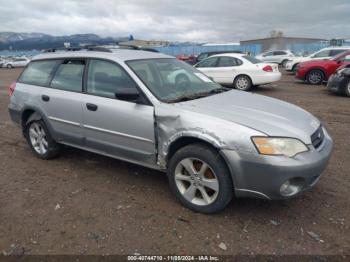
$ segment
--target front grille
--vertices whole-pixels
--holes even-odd
[[[322,126],[320,126],[311,136],[311,140],[313,145],[316,149],[321,145],[324,139],[324,134]]]

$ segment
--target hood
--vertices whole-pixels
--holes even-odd
[[[246,126],[264,133],[269,136],[293,137],[299,139],[307,144],[311,144],[311,135],[316,131],[320,124],[317,118],[299,107],[280,100],[252,93],[234,90],[199,99],[183,102],[176,104],[182,109],[202,114],[207,115]]]
[[[320,60],[322,59],[318,60],[314,60],[308,61],[301,63],[305,66],[323,66],[334,62],[333,60],[325,59]]]

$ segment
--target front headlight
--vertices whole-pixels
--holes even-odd
[[[299,153],[308,151],[307,147],[304,143],[297,139],[292,138],[276,137],[252,137],[252,140],[257,149],[260,154],[267,155],[284,155],[290,157],[292,157]]]

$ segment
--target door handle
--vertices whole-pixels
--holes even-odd
[[[43,101],[48,102],[50,99],[50,97],[46,95],[42,95],[41,97]]]
[[[98,107],[97,105],[89,103],[87,103],[86,106],[89,111],[97,111]]]

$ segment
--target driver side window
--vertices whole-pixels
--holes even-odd
[[[213,57],[209,58],[199,63],[196,67],[201,68],[216,67],[218,59],[218,57]]]
[[[313,54],[313,58],[319,58],[326,57],[330,56],[330,51],[328,50],[323,50],[325,51],[321,51],[317,53],[314,55]]]
[[[127,73],[119,66],[113,63],[107,61],[97,60],[91,60],[89,64],[88,70],[87,89],[87,93],[90,94],[111,98],[116,98],[115,94],[118,89],[132,88],[136,89],[136,85]]]

